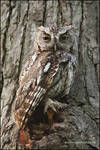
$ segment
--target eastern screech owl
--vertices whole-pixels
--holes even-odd
[[[34,44],[34,54],[27,62],[23,68],[20,77],[19,82],[19,86],[16,97],[16,101],[14,110],[14,114],[15,122],[18,124],[19,128],[25,128],[26,124],[29,119],[31,115],[37,108],[40,104],[42,100],[44,104],[44,113],[48,112],[49,108],[53,110],[55,112],[59,110],[59,108],[63,107],[64,103],[63,105],[59,100],[59,99],[68,94],[72,84],[74,80],[75,73],[77,65],[76,55],[77,51],[77,42],[75,34],[71,25],[67,25],[69,26],[59,27],[44,27],[42,26],[37,29]]]

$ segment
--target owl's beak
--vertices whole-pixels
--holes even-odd
[[[57,47],[55,43],[54,47],[54,51],[56,51]]]

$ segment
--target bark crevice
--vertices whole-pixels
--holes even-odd
[[[61,16],[61,25],[63,25],[63,17],[61,5],[61,1],[59,0],[58,0],[59,12]]]
[[[12,6],[11,5],[11,1],[9,1],[9,13],[6,23],[6,29],[4,33],[3,46],[3,54],[4,52],[2,60],[2,65],[3,67],[6,57],[6,50],[7,52],[6,42],[8,31],[10,24],[11,17],[12,11],[12,10],[15,6],[14,7]]]
[[[43,6],[44,5],[43,17],[43,21],[42,25],[45,26],[46,20],[46,14],[47,4],[46,0],[44,0]]]
[[[28,22],[27,18],[28,19],[29,5],[29,1],[28,4],[26,12],[24,17],[22,25],[23,24],[25,24],[23,30],[23,33],[21,43],[21,50],[20,57],[18,70],[18,74],[17,78],[19,78],[22,66],[23,57],[23,53],[25,41],[25,37],[27,26],[27,20]],[[25,23],[25,22],[26,22],[26,23]]]

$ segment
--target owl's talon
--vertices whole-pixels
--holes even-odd
[[[51,109],[55,112],[57,112],[57,110],[55,106],[56,106],[56,103],[49,98],[48,98],[46,103],[45,104],[44,113],[47,113],[48,109]]]
[[[57,112],[57,109],[53,106],[55,105],[51,105],[52,110],[55,112]]]
[[[68,107],[67,104],[64,104],[57,101],[54,101],[49,98],[48,98],[46,103],[45,104],[44,113],[47,113],[48,109],[52,109],[55,113],[57,113],[61,111],[62,111]]]

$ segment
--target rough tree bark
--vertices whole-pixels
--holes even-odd
[[[61,128],[54,133],[51,133],[46,140],[44,138],[42,142],[32,148],[45,148],[58,149],[62,148],[75,149],[99,149],[99,128],[98,130],[99,122],[99,82],[98,78],[99,72],[99,68],[98,31],[98,13],[99,1],[70,1],[60,0],[46,1],[42,0],[40,1],[1,1],[1,53],[0,76],[1,107],[2,120],[1,137],[1,145],[2,149],[15,149],[16,147],[15,135],[16,131],[16,126],[13,120],[12,113],[13,104],[15,99],[16,93],[18,86],[18,79],[22,68],[27,58],[33,53],[34,32],[36,28],[41,25],[46,25],[44,26],[53,25],[63,25],[67,22],[72,24],[77,27],[76,32],[78,39],[78,57],[79,65],[78,70],[77,77],[68,97],[66,97],[66,100],[69,104],[70,108],[64,111],[63,114],[65,119],[63,123]]]

